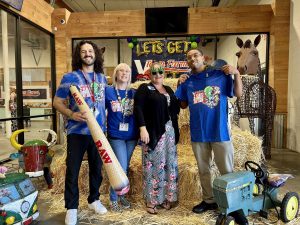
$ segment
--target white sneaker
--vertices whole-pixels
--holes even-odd
[[[88,204],[89,209],[93,209],[96,213],[100,214],[104,214],[107,213],[107,209],[101,204],[100,200],[95,200],[97,201],[92,202],[94,203]]]
[[[66,213],[65,222],[66,225],[76,225],[77,221],[77,209],[68,209]]]

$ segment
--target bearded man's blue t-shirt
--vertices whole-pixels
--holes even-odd
[[[233,80],[231,75],[226,75],[222,70],[208,70],[200,73],[191,75],[184,83],[179,86],[175,93],[176,96],[179,100],[187,102],[190,110],[190,129],[192,142],[218,142],[229,141],[230,139],[228,127],[228,108],[227,97],[233,97]]]
[[[65,99],[69,100],[69,108],[74,112],[79,112],[79,109],[69,89],[71,85],[75,85],[78,89],[95,117],[98,123],[104,132],[106,132],[106,125],[105,102],[105,87],[107,83],[107,79],[103,74],[99,73],[93,74],[95,73],[86,73],[86,78],[80,69],[64,75],[58,88],[56,92],[56,96]],[[90,135],[90,131],[88,127],[86,122],[80,122],[69,119],[66,126],[67,130],[67,134],[75,133],[76,134]],[[92,96],[94,95],[94,101]]]

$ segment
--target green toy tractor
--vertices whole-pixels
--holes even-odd
[[[299,209],[299,195],[295,192],[287,192],[282,201],[277,198],[279,188],[273,185],[268,182],[268,172],[256,163],[248,160],[245,164],[246,171],[233,172],[216,178],[213,183],[213,192],[215,200],[219,207],[220,212],[215,225],[234,225],[236,220],[229,214],[237,212],[247,216],[253,213],[260,213],[261,216],[267,218],[269,208],[270,209],[275,208],[283,222],[288,222],[297,217]],[[260,186],[263,186],[263,190],[259,192]],[[277,207],[280,207],[280,214],[277,210]],[[283,182],[280,186],[284,184]]]

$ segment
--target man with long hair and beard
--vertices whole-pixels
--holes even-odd
[[[99,190],[102,180],[101,170],[102,166],[102,162],[86,122],[86,112],[80,112],[71,94],[69,89],[71,85],[76,85],[87,104],[90,108],[104,133],[106,131],[105,100],[105,86],[108,82],[103,74],[103,59],[102,54],[104,50],[99,50],[96,44],[90,41],[85,40],[78,43],[75,49],[72,59],[72,68],[73,72],[64,75],[58,88],[54,100],[53,105],[59,112],[68,117],[67,126],[67,149],[66,168],[65,191],[65,207],[67,211],[65,219],[65,224],[70,225],[75,225],[77,222],[77,211],[79,203],[79,197],[78,178],[81,165],[85,151],[87,151],[89,168],[89,186],[88,207],[99,214],[103,214],[108,211],[101,203],[99,199],[100,194]],[[65,103],[67,99],[68,104]]]

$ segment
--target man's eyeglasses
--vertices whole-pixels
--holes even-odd
[[[154,75],[152,76],[159,74],[160,75],[164,74],[164,70],[163,69],[159,69],[155,70],[156,69],[152,70],[151,71],[151,75]]]

